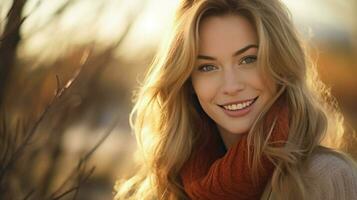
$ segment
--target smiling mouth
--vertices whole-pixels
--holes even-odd
[[[224,105],[218,105],[221,107],[226,110],[231,111],[235,111],[242,110],[249,107],[257,100],[259,96],[258,96],[253,99],[237,103],[232,103]]]

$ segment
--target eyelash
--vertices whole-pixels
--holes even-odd
[[[198,70],[204,72],[208,72],[213,70],[204,69],[210,66],[213,68],[217,68],[215,65],[211,64],[205,64],[200,66],[199,66]]]
[[[240,61],[240,64],[248,64],[253,63],[257,60],[257,56],[253,55],[251,55],[243,57]],[[252,59],[254,60],[249,62],[243,63],[243,62],[247,60],[245,59]]]
[[[257,60],[257,56],[253,55],[249,55],[244,57],[240,60],[239,65],[243,64],[244,65],[250,64],[255,62]],[[213,68],[218,68],[215,65],[211,64],[204,64],[198,67],[198,69],[199,71],[206,72],[212,71],[214,69],[208,70],[210,69],[204,69],[210,66]],[[248,61],[246,60],[249,59],[254,59],[250,61]]]

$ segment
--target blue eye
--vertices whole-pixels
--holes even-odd
[[[203,72],[207,72],[217,69],[217,67],[213,65],[209,64],[205,64],[207,65],[203,65],[199,66],[198,70]]]
[[[253,63],[257,60],[257,56],[245,56],[247,57],[243,57],[240,62],[239,64],[248,64]]]

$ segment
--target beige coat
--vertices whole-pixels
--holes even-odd
[[[310,187],[309,185],[308,191],[309,197],[308,199],[317,200],[357,200],[357,169],[355,165],[346,161],[342,158],[338,156],[331,153],[315,153],[308,162],[306,166],[306,173],[303,177],[308,177]],[[271,184],[268,184],[260,200],[272,200],[276,199],[274,193],[271,189]]]

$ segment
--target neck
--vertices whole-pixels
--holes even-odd
[[[221,127],[217,126],[219,133],[225,146],[225,147],[227,150],[240,140],[241,136],[241,134],[233,134],[229,132]]]

